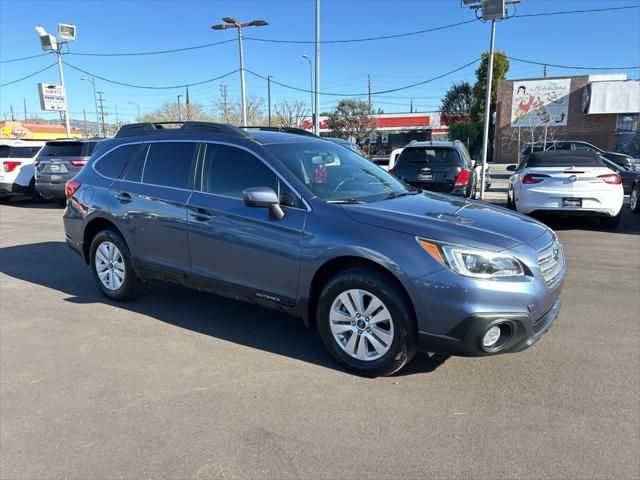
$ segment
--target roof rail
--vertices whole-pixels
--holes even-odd
[[[212,122],[192,121],[168,121],[164,122],[151,122],[128,124],[121,127],[116,134],[114,138],[151,135],[167,133],[192,134],[222,134],[235,136],[250,137],[247,133],[240,129],[232,125]],[[166,125],[181,125],[177,128],[167,127]]]
[[[314,137],[318,138],[318,136],[308,131],[301,128],[294,127],[272,126],[241,126],[240,129],[244,129],[266,131],[271,131],[287,133]]]

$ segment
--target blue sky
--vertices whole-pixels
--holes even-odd
[[[77,24],[78,40],[69,47],[71,53],[105,53],[150,51],[185,47],[235,38],[235,31],[214,31],[209,28],[224,16],[233,16],[243,21],[259,18],[267,20],[270,26],[246,29],[245,36],[273,39],[314,40],[314,0],[204,1],[131,0],[127,1],[20,1],[0,0],[0,61],[42,53],[33,26],[42,25],[52,33],[60,22]],[[399,87],[448,72],[479,57],[488,47],[490,25],[477,22],[446,30],[397,39],[345,44],[324,44],[321,48],[321,92],[356,93],[367,92],[367,75],[371,75],[373,91]],[[496,46],[511,56],[536,61],[577,66],[640,66],[640,8],[624,11],[512,19],[498,23]],[[323,40],[358,38],[407,32],[473,19],[473,13],[460,7],[459,0],[322,0],[321,29]],[[95,74],[118,81],[144,85],[169,85],[193,83],[238,69],[237,41],[228,44],[179,53],[137,57],[64,56],[67,62]],[[246,68],[288,84],[304,88],[309,87],[309,67],[302,54],[314,55],[314,44],[277,44],[246,40],[245,45]],[[120,120],[134,120],[138,103],[143,113],[175,99],[183,90],[140,90],[97,81],[98,90],[104,91],[109,121],[114,121],[116,104]],[[374,105],[388,112],[408,111],[411,99],[420,111],[436,110],[443,92],[455,81],[474,78],[474,66],[421,87],[374,97]],[[0,90],[0,115],[8,114],[11,104],[21,118],[25,98],[28,112],[50,118],[53,114],[40,112],[36,83],[58,83],[57,69],[53,68],[29,79]],[[519,14],[620,6],[639,5],[639,0],[525,0],[516,8]],[[71,118],[81,118],[83,109],[94,119],[93,96],[90,83],[79,80],[82,74],[67,67],[65,71]],[[231,98],[240,94],[238,73],[219,81],[190,88],[190,98],[210,108],[219,95],[220,84],[226,84]],[[0,85],[29,74],[55,62],[52,55],[24,61],[0,64]],[[512,61],[509,78],[541,77],[542,67]],[[273,85],[272,101],[300,99],[308,101],[310,95]],[[247,75],[247,94],[266,98],[267,82]],[[586,73],[549,67],[549,77]],[[325,96],[321,98],[321,110],[329,110],[338,98]],[[640,70],[630,70],[629,78],[638,78]]]

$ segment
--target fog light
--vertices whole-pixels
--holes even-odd
[[[483,338],[482,343],[485,348],[491,348],[497,343],[499,339],[501,334],[501,330],[499,326],[495,325],[488,330],[485,334]]]

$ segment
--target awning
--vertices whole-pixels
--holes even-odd
[[[583,112],[587,114],[607,114],[630,113],[640,112],[640,80],[627,80],[625,81],[598,81],[589,83],[584,89],[583,96]]]

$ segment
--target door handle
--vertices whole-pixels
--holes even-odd
[[[206,221],[212,218],[213,216],[214,215],[205,209],[201,208],[189,208],[189,212],[190,216],[199,221]]]
[[[123,192],[120,193],[116,195],[116,199],[122,203],[128,203],[132,201],[132,197],[129,193]]]

